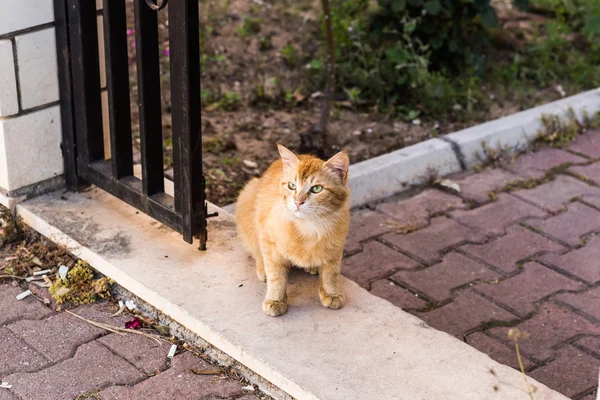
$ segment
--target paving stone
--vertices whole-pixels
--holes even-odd
[[[555,299],[571,306],[594,318],[598,321],[600,321],[600,286],[587,291],[576,293],[565,293],[558,295]]]
[[[570,150],[579,153],[583,154],[591,158],[600,158],[600,130],[596,129],[578,137],[568,148]]]
[[[460,248],[469,255],[482,260],[506,272],[511,272],[515,270],[517,262],[542,252],[558,252],[565,249],[564,247],[546,238],[520,226],[507,227],[507,234],[486,244],[480,245],[467,245]]]
[[[593,391],[593,392],[579,399],[580,400],[597,400],[596,393],[596,391]]]
[[[567,346],[557,351],[557,358],[546,365],[536,369],[528,374],[533,378],[570,398],[582,393],[598,386],[598,371],[600,367],[600,360],[596,359],[589,355],[571,346]]]
[[[17,372],[28,372],[40,369],[49,363],[44,357],[18,338],[9,330],[5,328],[0,328],[0,377]]]
[[[411,271],[400,271],[389,278],[395,281],[400,281],[414,289],[424,293],[438,302],[442,302],[451,297],[451,290],[477,280],[491,280],[497,278],[499,274],[479,263],[466,257],[460,253],[452,252],[445,255],[442,262],[421,270]]]
[[[16,300],[16,296],[24,291],[19,287],[14,287],[9,284],[0,284],[0,326],[2,326],[13,321],[20,319],[25,319],[34,320],[42,318],[52,314],[52,310],[46,307],[36,299],[30,296],[20,301]]]
[[[27,343],[46,357],[49,361],[56,362],[71,357],[79,346],[93,340],[107,332],[86,322],[66,313],[59,313],[40,321],[22,320],[7,326],[10,330]],[[103,306],[98,305],[80,306],[74,312],[79,315],[92,320],[118,326],[122,325],[127,318],[121,316],[109,320],[108,314],[101,311]]]
[[[163,342],[159,344],[152,340],[139,335],[131,335],[123,336],[115,334],[111,334],[97,339],[114,352],[127,360],[143,371],[148,374],[155,373],[163,370],[167,368],[167,355],[171,344]]]
[[[481,332],[476,332],[466,337],[466,343],[489,355],[493,359],[498,362],[512,367],[518,370],[520,369],[517,358],[516,351],[514,346],[508,346],[494,338],[488,336]],[[521,356],[524,367],[526,370],[536,365],[534,362],[523,356]]]
[[[600,209],[600,195],[585,195],[581,197],[581,201],[582,201],[586,203],[597,208],[598,209]]]
[[[537,361],[542,362],[552,357],[554,353],[554,348],[562,344],[566,341],[578,335],[589,335],[600,334],[600,327],[593,324],[584,318],[565,308],[550,302],[543,304],[535,315],[531,318],[517,325],[518,329],[529,334],[528,338],[520,341],[520,350],[527,356]],[[487,330],[487,333],[501,340],[507,340],[509,327],[498,327]]]
[[[0,400],[19,400],[19,399],[11,394],[8,390],[3,389],[1,390],[0,391]]]
[[[361,242],[365,241],[371,238],[392,230],[398,226],[398,222],[392,218],[381,213],[369,210],[362,210],[352,214],[350,228],[344,249],[346,253],[355,253],[362,250]]]
[[[507,306],[514,310],[516,314],[524,317],[535,310],[535,303],[548,296],[561,290],[578,290],[582,289],[581,285],[535,262],[524,264],[523,271],[519,274],[504,280],[497,284],[482,283],[476,286],[475,290],[486,295],[497,302]]]
[[[439,253],[441,251],[465,242],[474,242],[482,243],[486,238],[481,234],[446,217],[438,217],[433,219],[428,227],[412,233],[406,234],[387,234],[382,238],[406,252],[418,257],[428,263],[430,263],[440,258]]]
[[[435,329],[442,330],[460,338],[466,333],[487,323],[498,321],[515,321],[517,317],[471,291],[466,291],[461,293],[450,303],[434,310],[424,313],[419,313],[418,316]]]
[[[577,249],[561,255],[555,254],[548,254],[540,257],[541,260],[570,273],[582,279],[591,285],[596,282],[600,282],[600,268],[597,261],[600,260],[600,237],[594,236],[590,240],[584,247]]]
[[[585,337],[578,340],[575,344],[582,347],[588,352],[593,353],[595,354],[597,358],[600,358],[600,337],[596,337],[588,336],[590,337]]]
[[[458,182],[461,188],[460,195],[465,198],[473,200],[478,203],[485,203],[491,201],[489,194],[490,192],[499,191],[509,183],[520,178],[511,172],[500,169],[492,169],[488,171],[471,175],[459,181]]]
[[[466,206],[460,197],[454,196],[443,192],[439,190],[429,189],[409,199],[390,203],[384,203],[377,206],[377,210],[394,218],[402,224],[422,227],[427,225],[432,215],[465,207]]]
[[[512,163],[508,164],[505,168],[525,179],[534,178],[538,179],[543,177],[548,170],[568,163],[570,164],[583,163],[589,160],[560,149],[552,148],[544,148],[537,151],[520,156]]]
[[[558,215],[545,220],[532,219],[525,222],[529,225],[542,230],[545,233],[563,241],[573,246],[577,246],[581,244],[580,238],[584,235],[593,232],[600,231],[600,212],[592,208],[581,203],[576,202],[569,204],[567,211]]]
[[[576,166],[569,168],[569,172],[570,171],[580,176],[588,179],[592,181],[597,184],[600,184],[600,162],[597,162],[586,166]]]
[[[524,189],[512,192],[513,195],[527,201],[551,212],[557,212],[563,208],[565,203],[578,196],[587,195],[600,195],[600,190],[572,177],[562,175],[558,175],[554,180],[531,189]]]
[[[364,249],[362,252],[343,259],[342,270],[343,275],[353,280],[363,287],[368,288],[370,282],[380,279],[391,273],[396,269],[401,268],[413,268],[419,266],[418,262],[378,242],[374,241],[364,245]]]
[[[147,376],[123,359],[117,356],[99,343],[93,342],[82,345],[77,351],[74,357],[35,373],[19,373],[3,378],[12,385],[12,392],[24,399],[46,400],[67,399],[72,399],[85,392],[110,385],[130,385],[140,381]]]
[[[499,194],[497,200],[493,202],[471,210],[460,210],[450,213],[451,218],[455,219],[462,224],[479,230],[483,232],[487,235],[498,235],[504,233],[506,227],[526,217],[543,217],[548,214],[536,207],[507,194]]]
[[[176,356],[173,360],[171,368],[132,387],[118,386],[112,386],[99,393],[103,400],[140,399],[215,399],[236,398],[244,393],[240,384],[229,380],[216,380],[214,376],[196,375],[189,369],[213,369],[215,367],[187,352]]]
[[[382,279],[371,284],[371,288],[370,292],[375,295],[389,301],[393,304],[405,310],[408,309],[422,309],[427,306],[427,302],[420,297],[386,279]]]

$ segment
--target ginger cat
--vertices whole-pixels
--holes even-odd
[[[278,144],[281,159],[274,162],[263,175],[248,182],[238,198],[236,217],[239,236],[256,261],[256,269],[259,280],[267,283],[267,291],[263,306],[264,312],[271,316],[280,316],[288,310],[286,288],[289,269],[292,265],[302,268],[313,274],[320,273],[319,298],[325,307],[339,309],[344,305],[345,299],[338,286],[343,250],[349,227],[349,190],[347,186],[349,159],[345,152],[340,152],[325,162],[312,156],[304,155],[297,156],[286,148]]]

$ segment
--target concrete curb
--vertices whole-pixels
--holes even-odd
[[[502,149],[509,154],[524,150],[537,138],[538,130],[542,127],[541,118],[544,113],[565,116],[570,108],[581,119],[585,112],[592,113],[600,110],[600,88],[599,88],[533,108],[446,135],[440,138],[432,139],[385,154],[351,165],[349,182],[352,193],[351,207],[359,207],[403,191],[413,186],[423,184],[431,173],[442,176],[472,168],[480,162],[486,159],[483,149],[483,142],[494,149]],[[235,213],[235,203],[224,207],[229,213]]]

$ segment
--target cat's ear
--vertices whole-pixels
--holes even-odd
[[[343,183],[346,183],[348,174],[349,165],[350,163],[348,155],[345,151],[341,151],[326,161],[325,166],[331,170],[338,175],[341,179]]]
[[[278,146],[278,150],[282,159],[283,163],[285,169],[291,169],[295,168],[299,161],[298,157],[292,152],[288,149],[278,143],[277,146]]]

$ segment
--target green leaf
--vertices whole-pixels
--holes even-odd
[[[154,328],[163,336],[169,336],[170,334],[170,328],[167,326],[158,325],[154,325]]]
[[[491,7],[489,7],[481,16],[481,20],[482,24],[486,27],[494,27],[498,26],[498,19],[495,10]]]
[[[437,49],[441,48],[444,42],[444,41],[441,37],[437,36],[432,38],[429,41],[429,43],[433,49]]]
[[[407,0],[392,0],[391,3],[391,8],[394,13],[399,13],[405,10],[407,4]]]
[[[440,4],[439,0],[431,0],[426,3],[425,3],[424,7],[425,11],[432,15],[438,15],[442,9],[442,5]]]
[[[586,20],[585,25],[585,30],[589,33],[593,35],[598,34],[600,34],[600,15],[592,15]]]
[[[386,55],[390,61],[397,65],[400,64],[405,64],[408,60],[408,56],[405,50],[400,48],[391,48],[386,50]]]

